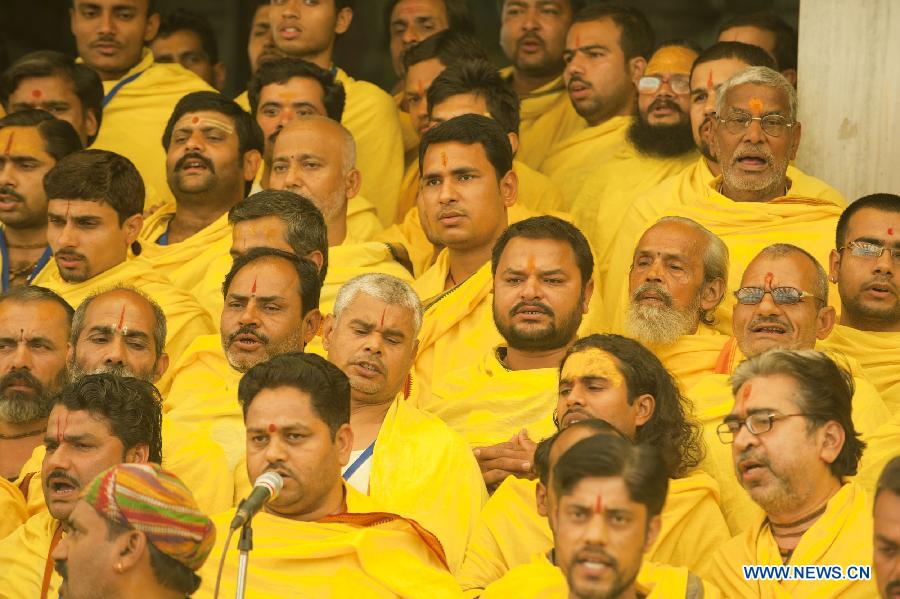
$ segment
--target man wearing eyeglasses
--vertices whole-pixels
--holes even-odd
[[[689,73],[699,53],[692,43],[685,41],[672,41],[664,44],[651,56],[643,75],[638,81],[634,116],[627,130],[627,141],[610,159],[598,164],[584,182],[571,208],[574,221],[591,240],[597,237],[600,229],[615,230],[632,202],[639,194],[671,176],[683,170],[696,160],[697,153],[691,132]]]
[[[756,256],[745,270],[735,297],[733,328],[734,338],[725,345],[718,359],[715,373],[707,376],[686,393],[692,401],[696,418],[703,424],[707,453],[701,467],[719,482],[723,512],[733,533],[737,534],[753,523],[754,503],[735,479],[729,451],[716,438],[716,428],[735,406],[729,379],[744,358],[751,358],[773,349],[812,350],[818,341],[826,338],[835,324],[835,310],[828,305],[828,283],[825,271],[815,258],[799,247],[787,244],[776,244],[766,248]],[[853,405],[854,426],[865,436],[871,434],[883,423],[890,419],[890,414],[878,392],[855,361],[841,356],[840,361],[848,364],[854,382]]]
[[[858,484],[847,479],[855,474],[864,446],[850,412],[856,412],[852,375],[821,352],[778,349],[760,354],[740,364],[731,379],[734,405],[717,430],[722,446],[730,447],[734,473],[742,486],[762,512],[753,517],[747,529],[721,547],[713,556],[706,575],[727,597],[858,598],[878,596],[874,581],[854,579],[849,567],[872,564],[873,518],[867,492]],[[799,579],[765,580],[745,576],[745,565],[777,566],[841,566],[847,579]]]

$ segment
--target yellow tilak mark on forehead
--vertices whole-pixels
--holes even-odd
[[[7,156],[30,156],[39,157],[47,154],[43,140],[36,127],[7,127],[0,130],[0,148],[3,148],[3,154]]]
[[[211,117],[199,117],[189,114],[182,117],[174,126],[174,130],[198,128],[202,129],[211,128],[217,128],[229,135],[234,132],[234,126],[228,121]]]
[[[760,99],[756,97],[752,97],[748,102],[748,106],[750,110],[760,115],[763,111],[763,103]]]
[[[694,51],[684,47],[678,46],[667,46],[654,53],[646,67],[644,75],[652,75],[658,73],[685,74],[689,74],[692,66],[698,55]]]
[[[609,381],[613,386],[618,387],[622,386],[624,379],[615,362],[614,358],[608,352],[595,348],[591,348],[574,353],[567,359],[563,368],[561,378],[565,380],[571,380],[588,377],[603,378]]]

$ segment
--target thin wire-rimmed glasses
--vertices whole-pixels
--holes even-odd
[[[786,414],[780,414],[768,412],[760,412],[749,415],[746,419],[733,418],[727,419],[716,427],[716,432],[720,441],[724,444],[729,444],[733,443],[735,437],[743,426],[746,426],[749,432],[754,435],[760,435],[772,429],[774,422],[788,418],[798,416],[802,416],[807,417],[812,415],[806,413]]]

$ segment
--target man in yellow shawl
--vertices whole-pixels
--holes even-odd
[[[604,420],[588,420],[572,426],[556,440],[542,442],[542,453],[556,453],[543,468],[545,481],[537,495],[540,511],[548,518],[553,534],[552,550],[534,556],[530,562],[516,567],[485,589],[481,597],[597,597],[623,598],[632,596],[653,597],[717,597],[718,593],[686,568],[653,564],[647,557],[663,528],[669,480],[666,475],[666,466],[658,449],[647,444],[634,445]]]
[[[0,585],[5,597],[12,599],[46,599],[58,596],[60,576],[54,569],[51,555],[64,533],[62,523],[67,520],[79,498],[79,493],[97,474],[119,463],[160,463],[162,459],[161,408],[158,391],[149,383],[133,378],[121,378],[112,374],[97,374],[86,376],[63,389],[54,399],[44,440],[45,451],[40,476],[47,509],[35,515],[0,542]]]
[[[873,567],[882,599],[889,599],[893,594],[895,598],[900,585],[900,557],[896,551],[900,544],[900,455],[896,455],[880,474],[874,497],[874,544]]]
[[[74,0],[71,11],[71,28],[81,60],[101,77],[104,89],[102,127],[90,147],[115,152],[127,157],[136,165],[147,187],[148,208],[170,199],[165,172],[165,153],[160,143],[167,122],[176,104],[183,96],[194,91],[216,91],[195,74],[178,64],[155,64],[152,52],[143,45],[154,38],[159,27],[160,17],[152,0],[139,0],[124,10],[113,0]]]
[[[459,588],[448,570],[440,540],[417,523],[379,508],[376,502],[342,481],[341,470],[350,458],[354,436],[350,424],[351,387],[346,376],[334,365],[316,355],[288,353],[253,366],[241,381],[238,395],[246,423],[247,474],[252,481],[265,472],[275,472],[283,478],[283,489],[252,519],[254,548],[247,573],[247,586],[253,597],[270,598],[293,596],[328,597],[459,597]],[[197,598],[213,597],[219,561],[230,535],[224,534],[234,513],[227,512],[212,518],[219,532],[215,549],[200,574],[203,581]],[[225,550],[219,596],[235,595],[238,554],[234,543]]]
[[[511,66],[502,71],[503,75],[511,84],[521,100],[521,160],[532,168],[537,169],[557,142],[583,129],[587,125],[569,101],[563,76],[566,32],[574,16],[584,4],[584,0],[555,0],[548,4],[542,0],[500,0],[501,16],[500,45]]]
[[[326,317],[323,327],[323,337],[329,360],[347,374],[351,389],[351,409],[350,424],[354,434],[349,462],[342,470],[343,478],[359,492],[369,496],[387,510],[411,518],[435,534],[442,543],[451,572],[458,573],[470,535],[487,495],[480,471],[464,439],[435,416],[427,414],[408,403],[404,394],[409,372],[418,344],[416,338],[423,314],[421,302],[408,284],[389,275],[367,274],[352,279],[340,289],[332,314]]]
[[[596,238],[598,229],[617,230],[629,206],[640,193],[684,169],[696,160],[697,154],[691,133],[689,76],[692,65],[698,54],[692,42],[674,41],[663,45],[654,52],[638,82],[634,116],[627,130],[627,142],[607,160],[600,162],[583,182],[581,189],[570,208],[574,221],[590,239]]]
[[[681,389],[689,389],[702,377],[713,372],[722,348],[729,338],[712,328],[712,315],[725,298],[728,275],[728,249],[718,237],[694,221],[679,217],[664,217],[645,232],[635,248],[629,275],[629,305],[625,325],[626,333],[652,350],[676,379]]]
[[[588,242],[573,225],[555,217],[533,217],[511,225],[495,244],[492,256],[494,322],[504,341],[484,354],[477,364],[450,373],[433,387],[431,398],[417,397],[418,406],[437,415],[463,436],[476,451],[476,456],[487,464],[501,457],[517,458],[520,448],[529,447],[555,430],[551,414],[557,402],[558,367],[567,349],[575,342],[580,324],[593,292],[593,262]],[[507,476],[507,471],[486,467],[484,474],[486,483],[492,490]],[[520,475],[530,473],[527,467]]]
[[[593,4],[578,12],[565,38],[565,84],[572,107],[589,125],[580,131],[562,138],[550,148],[539,169],[558,185],[564,197],[564,211],[572,210],[582,188],[590,174],[626,148],[628,127],[632,124],[637,94],[636,86],[643,73],[654,44],[652,29],[644,14],[635,8]]]
[[[516,202],[518,181],[512,169],[512,149],[505,131],[495,120],[481,115],[467,114],[449,120],[427,132],[420,147],[420,165],[423,189],[419,199],[423,224],[444,248],[433,265],[412,285],[426,307],[423,325],[419,335],[419,349],[413,369],[412,394],[422,393],[427,397],[433,384],[448,372],[476,363],[483,354],[503,341],[492,321],[492,302],[491,250],[507,225],[507,209]]]
[[[716,430],[722,443],[731,445],[734,474],[761,511],[746,530],[723,545],[710,559],[708,577],[727,597],[870,598],[878,594],[873,580],[827,578],[805,579],[794,572],[793,566],[840,566],[846,576],[848,566],[871,565],[873,525],[870,501],[862,487],[845,479],[854,474],[866,444],[860,440],[852,418],[853,383],[851,374],[821,352],[774,349],[744,361],[730,380],[735,404]],[[747,570],[753,566],[787,566],[790,571],[767,578]]]
[[[825,271],[811,255],[796,246],[777,244],[764,249],[746,269],[737,292],[733,323],[734,335],[723,347],[714,372],[703,378],[686,393],[693,403],[694,413],[703,427],[707,451],[701,468],[718,481],[720,487],[722,509],[732,533],[738,534],[750,526],[758,509],[735,478],[732,460],[726,447],[716,441],[716,428],[732,409],[734,401],[728,380],[744,357],[753,357],[773,348],[813,350],[817,341],[827,338],[835,319],[835,310],[828,305],[828,283]],[[853,414],[854,424],[865,440],[890,419],[890,413],[879,393],[856,362],[850,358],[835,355],[836,359],[846,363],[854,379]]]
[[[203,283],[211,264],[219,257],[227,255],[231,240],[231,231],[227,219],[228,210],[246,196],[259,166],[263,149],[262,133],[251,117],[235,103],[220,94],[211,92],[198,92],[185,96],[176,106],[169,120],[162,142],[166,150],[166,171],[169,188],[176,200],[155,212],[145,221],[140,237],[143,248],[142,256],[175,285],[193,294],[205,307]],[[222,280],[216,280],[214,286],[219,287]]]
[[[636,341],[615,335],[594,335],[575,342],[562,363],[558,405],[553,415],[561,431],[587,419],[602,418],[635,442],[653,445],[662,451],[669,487],[660,534],[645,556],[649,561],[688,568],[702,575],[702,567],[710,552],[730,536],[718,504],[718,487],[711,477],[696,470],[703,453],[698,427],[688,420],[684,400],[671,376],[656,357]],[[536,507],[535,498],[546,494],[548,468],[535,467],[543,483],[509,476],[485,505],[469,546],[459,579],[464,591],[483,589],[513,568],[552,548],[551,528]],[[527,463],[539,465],[541,460],[532,447]]]
[[[174,285],[147,261],[138,257],[141,247],[137,241],[143,224],[144,185],[135,167],[127,158],[111,152],[96,150],[85,150],[68,155],[55,166],[43,180],[48,199],[48,239],[55,260],[42,270],[32,283],[55,291],[72,306],[77,306],[86,298],[98,290],[118,285],[131,286],[148,295],[162,307],[167,321],[166,353],[176,362],[195,337],[211,333],[215,329],[209,314],[198,304],[193,295]],[[171,379],[165,375],[158,384],[164,395]]]

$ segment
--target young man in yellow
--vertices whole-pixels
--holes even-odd
[[[143,249],[142,256],[175,285],[193,294],[206,307],[204,280],[211,265],[218,257],[227,255],[231,240],[231,232],[227,219],[227,211],[247,195],[260,163],[263,146],[262,132],[250,116],[235,103],[220,94],[211,92],[197,92],[180,99],[169,120],[162,141],[166,151],[166,171],[169,188],[176,200],[155,212],[145,221],[140,237]],[[217,288],[222,283],[220,278],[212,283]]]
[[[423,138],[419,153],[422,184],[419,205],[423,224],[444,248],[433,265],[412,285],[426,307],[423,325],[419,335],[419,350],[413,369],[412,393],[430,394],[431,386],[448,372],[476,363],[483,354],[503,341],[492,321],[492,302],[491,251],[508,223],[507,211],[517,200],[518,178],[512,170],[512,149],[505,131],[495,120],[481,115],[466,114],[449,120],[428,131]]]
[[[774,242],[788,239],[824,263],[832,248],[830,241],[843,205],[839,195],[825,190],[820,182],[798,185],[794,183],[788,170],[800,144],[801,125],[796,121],[798,105],[796,91],[778,72],[765,67],[750,67],[732,76],[718,88],[710,140],[711,153],[717,157],[723,173],[711,181],[687,182],[687,191],[675,191],[671,196],[656,195],[654,200],[660,207],[650,222],[667,215],[689,217],[719,236],[729,249],[731,264],[729,289],[736,289],[741,274],[753,257],[764,247]],[[630,250],[646,224],[635,232],[625,223],[607,254],[608,271],[603,284],[603,307],[606,318],[598,320],[615,327],[622,323],[627,286],[624,274],[631,259]],[[730,331],[731,303],[724,303],[717,311],[717,329],[726,334]]]
[[[797,580],[784,575],[765,580],[747,576],[746,566],[843,566],[871,564],[873,528],[871,506],[866,491],[846,478],[854,474],[866,444],[860,440],[851,416],[853,395],[852,375],[820,352],[774,349],[749,359],[737,368],[731,382],[735,405],[716,430],[722,443],[731,445],[734,471],[741,485],[762,510],[744,532],[727,542],[711,557],[708,578],[729,597],[870,598],[878,593],[872,580]]]
[[[270,23],[276,46],[290,58],[301,58],[327,70],[334,69],[337,81],[341,83],[346,91],[346,107],[341,122],[352,134],[359,147],[359,169],[363,176],[362,194],[376,205],[382,225],[386,226],[394,221],[398,194],[403,171],[403,148],[398,111],[391,96],[369,82],[354,80],[332,63],[334,45],[337,37],[347,31],[353,19],[352,0],[325,0],[321,2],[310,3],[299,0],[286,0],[270,6]]]
[[[835,250],[831,252],[830,268],[832,281],[837,283],[842,305],[840,321],[822,345],[823,348],[846,354],[857,360],[880,392],[893,415],[900,414],[900,295],[900,196],[886,193],[866,196],[855,201],[842,214],[837,227]]]
[[[556,455],[544,468],[544,482],[538,495],[541,511],[549,520],[553,535],[553,547],[545,553],[536,554],[530,562],[516,567],[485,589],[481,596],[486,598],[517,597],[586,599],[597,597],[624,599],[631,597],[717,597],[719,593],[683,567],[678,568],[651,563],[647,557],[662,530],[669,482],[664,461],[658,449],[647,444],[634,445],[604,420],[590,420],[571,427],[557,439],[545,442]]]
[[[896,455],[888,464],[880,474],[874,497],[873,519],[874,523],[874,552],[872,564],[882,599],[889,599],[896,596],[900,588],[900,555],[897,550],[900,545],[900,455]]]
[[[584,181],[581,189],[570,208],[574,221],[590,239],[596,238],[598,229],[617,229],[632,201],[642,192],[689,166],[697,157],[691,133],[689,73],[698,53],[693,43],[676,41],[664,44],[654,52],[638,82],[634,116],[627,130],[627,142],[614,155],[598,164]]]
[[[664,217],[645,232],[635,248],[629,275],[629,305],[625,326],[626,333],[652,350],[678,382],[681,389],[690,389],[702,377],[713,372],[722,347],[730,338],[711,328],[714,311],[725,298],[728,275],[728,249],[718,237],[696,222],[679,217]]]
[[[669,488],[659,536],[646,555],[651,562],[685,567],[702,574],[703,564],[712,550],[728,538],[728,531],[718,505],[718,490],[713,478],[696,470],[703,453],[698,427],[687,419],[685,403],[673,379],[654,355],[636,341],[615,335],[594,335],[577,341],[569,350],[561,366],[559,397],[554,419],[560,431],[581,420],[601,417],[635,442],[653,445],[662,451]],[[511,473],[486,503],[470,543],[459,579],[464,591],[484,588],[515,566],[527,563],[536,555],[552,548],[551,529],[535,503],[538,482],[523,478],[518,465],[508,459],[494,465]],[[527,470],[536,460],[533,447],[525,460]]]
[[[557,402],[558,368],[567,349],[575,342],[582,315],[586,312],[593,290],[593,261],[587,240],[573,225],[552,216],[533,217],[509,226],[494,246],[492,257],[494,322],[504,341],[484,354],[477,364],[450,373],[434,386],[431,398],[417,397],[418,405],[441,418],[466,438],[480,460],[493,460],[504,452],[515,458],[518,446],[529,446],[555,430],[550,414]],[[506,472],[489,470],[484,473],[486,482],[492,489],[505,478]]]
[[[416,339],[423,315],[421,303],[409,284],[388,275],[368,274],[351,279],[339,292],[333,314],[326,317],[323,327],[324,344],[329,360],[347,374],[351,389],[350,425],[354,434],[349,463],[342,468],[343,478],[358,491],[371,497],[386,510],[411,518],[435,534],[441,542],[452,572],[458,572],[471,531],[487,496],[478,466],[463,438],[436,417],[419,410],[406,401],[404,391],[418,344]]]
[[[578,12],[565,38],[563,56],[566,62],[564,78],[569,100],[574,109],[587,123],[587,127],[574,134],[564,137],[551,147],[539,167],[562,191],[565,211],[571,211],[586,180],[597,168],[625,150],[627,142],[626,134],[632,122],[637,94],[636,87],[653,47],[653,32],[645,16],[636,8],[593,5]]]
[[[717,38],[717,42],[741,42],[759,47],[772,57],[776,63],[776,67],[792,85],[797,86],[797,67],[798,41],[796,31],[776,13],[770,11],[746,14],[733,17],[720,25]]]
[[[320,326],[318,303],[321,283],[314,264],[291,253],[269,248],[254,248],[236,259],[223,284],[224,307],[221,313],[220,334],[197,336],[180,361],[173,361],[171,389],[165,397],[165,414],[171,422],[185,428],[195,428],[212,437],[224,450],[230,471],[235,472],[244,455],[244,431],[239,408],[235,399],[240,376],[254,365],[280,354],[293,351],[301,352]]]
[[[68,519],[79,498],[79,492],[102,471],[119,463],[158,463],[162,460],[161,405],[158,392],[150,383],[132,378],[123,378],[110,374],[97,374],[86,376],[63,389],[54,399],[44,440],[46,451],[41,468],[41,482],[47,510],[37,514],[0,542],[0,585],[6,597],[17,599],[50,598],[59,596],[60,574],[54,571],[52,553],[64,533],[62,523]]]
[[[165,315],[157,304],[136,290],[125,287],[114,287],[89,297],[77,308],[74,315],[67,360],[71,377],[75,381],[87,374],[107,373],[138,378],[155,384],[169,367],[169,358],[163,351],[166,329]],[[205,511],[213,512],[226,509],[232,505],[234,485],[223,450],[207,436],[193,434],[193,430],[173,423],[165,416],[162,423],[164,466],[179,476],[191,489],[197,501]]]
[[[131,0],[123,6],[116,0],[73,0],[71,14],[71,29],[75,39],[80,59],[100,76],[103,82],[103,125],[91,147],[116,152],[129,158],[137,167],[148,189],[148,206],[170,199],[165,174],[165,154],[159,143],[174,106],[186,94],[197,91],[215,91],[207,83],[180,65],[155,63],[151,50],[143,45],[155,37],[160,19],[153,0]]]
[[[566,31],[572,22],[573,16],[584,4],[583,0],[498,0],[501,14],[500,45],[511,66],[502,71],[503,75],[512,85],[521,100],[521,160],[531,168],[538,169],[551,149],[559,141],[583,129],[587,125],[569,101],[563,76]]]
[[[0,157],[0,266],[0,281],[3,293],[15,286],[27,285],[50,261],[52,253],[47,243],[47,199],[43,184],[43,177],[60,159],[83,148],[75,131],[67,122],[56,119],[43,111],[26,110],[3,117],[0,121],[0,142],[4,150]]]
[[[506,130],[515,157],[518,146],[519,119],[518,98],[493,65],[483,59],[454,63],[433,80],[427,92],[427,116],[429,127],[463,114],[479,114],[492,117]],[[405,179],[403,202],[413,202],[402,223],[385,232],[380,238],[403,246],[410,257],[415,273],[420,273],[430,266],[436,253],[442,248],[422,225],[420,212],[414,203],[421,190],[421,179],[417,163],[411,166],[415,175]],[[509,211],[509,221],[515,222],[531,216],[556,210],[562,205],[562,197],[547,177],[514,159],[512,168],[519,180],[519,194],[517,202]]]
[[[252,481],[268,470],[283,476],[283,490],[252,520],[254,548],[246,577],[253,596],[270,598],[292,596],[327,597],[459,597],[459,588],[448,571],[439,540],[416,522],[382,510],[375,502],[344,482],[340,475],[351,454],[354,434],[350,427],[351,386],[341,369],[318,356],[293,353],[277,356],[250,369],[241,381],[238,395],[246,424],[247,473]],[[233,596],[238,565],[238,552],[232,543],[224,556],[220,596]],[[213,597],[219,559],[209,560],[200,572],[203,582],[196,597]],[[221,556],[226,542],[225,532],[234,513],[230,511],[212,518],[220,532],[212,555]]]
[[[733,323],[734,336],[723,347],[714,371],[685,392],[693,403],[694,413],[703,426],[707,452],[701,468],[716,479],[720,487],[722,509],[732,533],[741,533],[752,523],[756,509],[752,501],[734,478],[733,465],[726,447],[716,441],[716,428],[734,405],[729,379],[742,359],[753,357],[773,348],[813,350],[819,340],[826,339],[834,324],[835,310],[827,305],[828,283],[825,272],[813,257],[800,248],[786,244],[777,244],[764,249],[747,267],[737,292]],[[890,413],[878,392],[855,361],[845,356],[834,356],[847,364],[854,378],[853,416],[855,428],[866,438],[890,419]]]
[[[203,15],[185,8],[178,8],[166,14],[161,20],[157,33],[150,45],[156,63],[179,63],[186,69],[193,72],[217,90],[224,89],[226,78],[226,66],[219,58],[219,50],[215,31],[209,19]]]

